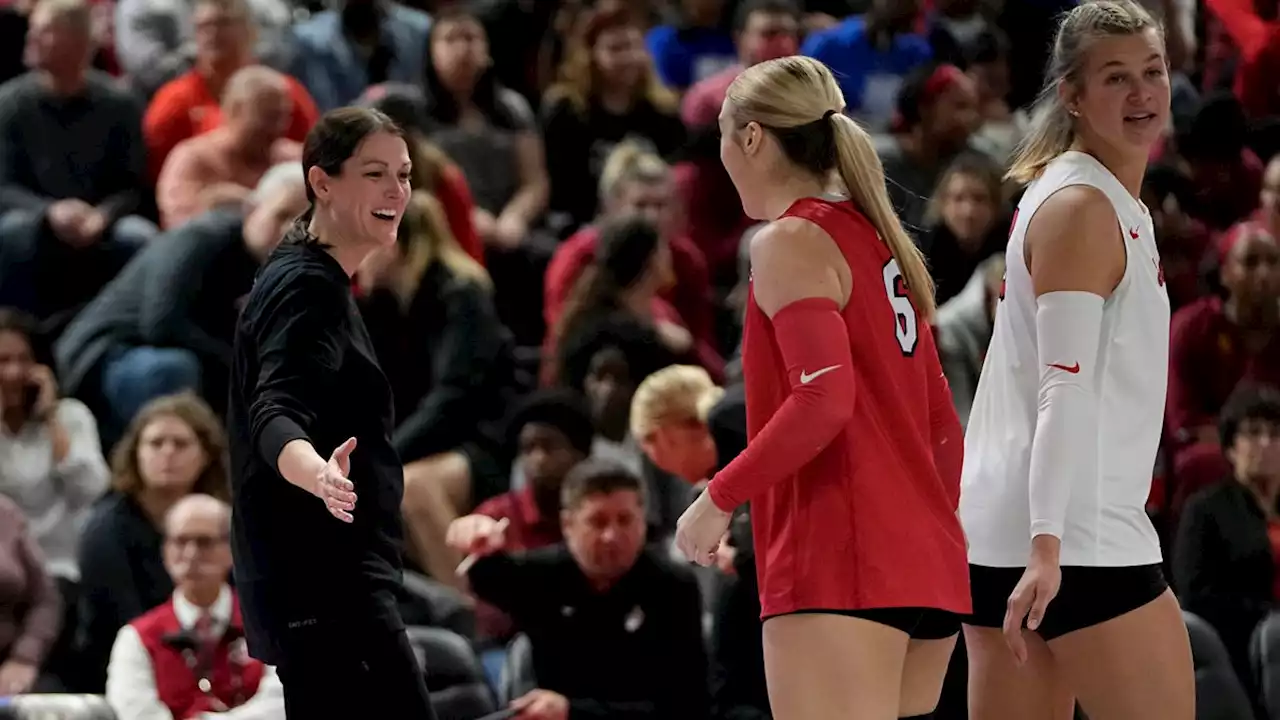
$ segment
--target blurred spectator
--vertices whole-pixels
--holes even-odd
[[[1255,219],[1262,224],[1275,236],[1280,237],[1280,155],[1271,158],[1264,170],[1263,181],[1259,199],[1259,209],[1255,215]]]
[[[1175,170],[1166,166],[1155,166],[1147,170],[1140,198],[1151,214],[1171,308],[1175,311],[1199,298],[1203,292],[1201,270],[1212,243],[1210,232],[1204,224],[1188,215],[1186,208],[1193,203],[1193,191],[1188,180]]]
[[[1222,230],[1247,217],[1256,209],[1264,170],[1262,162],[1246,145],[1248,137],[1248,122],[1238,101],[1230,95],[1219,95],[1207,99],[1195,114],[1189,125],[1177,138],[1177,149],[1184,162],[1184,170],[1195,191],[1195,206],[1189,209],[1193,216],[1205,222],[1211,229]]]
[[[974,82],[955,66],[926,64],[913,71],[904,82],[897,97],[897,112],[890,134],[876,136],[876,150],[883,164],[890,195],[905,227],[921,242],[928,205],[928,199],[937,187],[939,179],[956,156],[968,149],[970,140],[980,123]]]
[[[455,520],[440,537],[442,548],[440,556],[449,560],[447,582],[459,582],[453,571],[462,559],[463,554],[443,541],[463,528],[484,520],[468,519],[478,517],[506,522],[505,547],[510,551],[534,550],[561,543],[563,539],[560,517],[560,495],[566,475],[589,455],[594,435],[592,420],[580,394],[562,389],[538,390],[521,402],[509,418],[507,444],[517,449],[513,473],[520,481],[519,487],[480,503],[472,514]],[[514,631],[511,619],[500,610],[482,602],[477,607],[477,623],[480,637],[493,640],[506,640]]]
[[[274,669],[248,655],[237,596],[227,583],[233,560],[229,544],[231,509],[224,501],[205,495],[191,494],[181,500],[165,515],[163,561],[175,587],[170,599],[122,628],[114,643],[109,664],[106,696],[118,720],[183,720],[215,717],[227,720],[283,720],[285,713],[282,687]]]
[[[985,32],[974,41],[967,62],[967,73],[974,83],[978,103],[979,125],[970,142],[973,148],[987,155],[1000,164],[1005,165],[1030,128],[1030,116],[1026,110],[1011,105],[1008,100],[1010,90],[1009,41],[999,30],[994,28]]]
[[[1225,296],[1207,296],[1180,309],[1172,318],[1167,423],[1175,443],[1174,476],[1178,486],[1174,502],[1176,509],[1189,495],[1227,473],[1216,426],[1220,409],[1242,380],[1280,386],[1280,286],[1280,250],[1274,237],[1259,225],[1245,222],[1220,238],[1217,248],[1219,276]]]
[[[984,35],[992,28],[984,13],[981,0],[933,0],[926,22],[926,31],[933,58],[936,62],[949,64],[964,68]]]
[[[64,689],[61,680],[42,672],[46,656],[58,635],[62,610],[56,585],[45,569],[45,560],[29,531],[27,519],[16,505],[6,497],[0,495],[0,697],[32,692],[57,692]]]
[[[681,103],[681,120],[691,129],[716,125],[728,87],[743,69],[763,61],[797,54],[801,19],[800,9],[793,0],[747,0],[739,5],[734,16],[734,38],[738,62],[690,86]]]
[[[482,267],[459,248],[447,229],[439,203],[426,192],[415,191],[401,221],[396,246],[371,253],[357,273],[361,311],[382,369],[390,382],[398,424],[391,440],[405,468],[405,512],[415,556],[429,574],[448,583],[453,569],[436,562],[448,522],[478,502],[496,494],[508,485],[507,468],[501,463],[500,421],[516,395],[517,385],[511,336],[497,319],[492,303],[490,280]]]
[[[50,367],[37,363],[32,344],[32,320],[21,313],[10,309],[0,309],[0,407],[3,419],[0,435],[0,493],[16,503],[28,522],[30,535],[40,548],[48,573],[72,584],[80,577],[76,556],[79,537],[85,523],[89,506],[107,489],[108,473],[93,415],[83,403],[71,398],[60,398],[56,377]]]
[[[1265,5],[1249,0],[1205,0],[1204,7],[1221,25],[1237,51],[1234,81],[1234,92],[1241,102],[1246,113],[1253,118],[1273,118],[1280,113],[1280,94],[1277,90],[1276,79],[1280,72],[1280,22],[1273,13],[1265,13],[1259,9]]]
[[[441,205],[451,233],[461,248],[479,263],[484,264],[484,248],[475,227],[475,208],[470,189],[461,169],[436,145],[427,138],[432,126],[426,97],[421,88],[401,83],[385,83],[368,89],[362,97],[363,104],[384,112],[405,131],[412,164],[411,186],[415,189],[431,193]]]
[[[159,88],[147,107],[143,122],[143,133],[146,140],[151,178],[158,178],[168,156],[179,143],[224,124],[223,109],[231,109],[233,100],[229,97],[232,78],[240,71],[256,63],[253,43],[255,28],[247,0],[198,0],[192,9],[196,43],[194,67]],[[319,116],[315,103],[302,85],[292,77],[280,75],[277,81],[280,85],[278,98],[254,98],[267,104],[260,114],[264,128],[261,134],[270,136],[272,140],[282,135],[300,143]],[[257,138],[269,148],[271,142],[263,138]],[[258,154],[263,154],[267,148],[257,149]]]
[[[116,439],[142,406],[153,398],[186,389],[200,391],[220,410],[225,405],[235,321],[258,268],[306,204],[301,166],[292,162],[269,170],[242,208],[222,208],[168,232],[151,244],[79,315],[54,347],[66,391],[85,399],[95,410],[107,438]]]
[[[660,78],[665,85],[682,92],[696,83],[713,75],[736,62],[736,53],[733,38],[724,25],[725,0],[680,0],[671,5],[672,21],[651,29],[645,39]]]
[[[215,15],[202,10],[209,2],[190,3],[177,0],[117,0],[114,4],[114,50],[123,71],[143,96],[149,98],[164,83],[189,70],[200,54],[200,46],[214,35],[225,34],[236,23],[224,14]],[[286,67],[292,56],[290,26],[293,20],[293,9],[287,0],[247,0],[246,10],[252,15],[246,19],[256,31],[250,41],[256,40],[255,56],[261,61],[277,68]],[[218,92],[213,92],[211,100],[216,99]]]
[[[0,303],[26,310],[55,330],[122,268],[131,254],[156,233],[155,225],[134,215],[142,206],[147,189],[145,151],[140,132],[141,112],[138,104],[107,77],[88,69],[91,46],[91,14],[84,0],[42,0],[31,13],[31,28],[27,38],[27,58],[33,71],[0,86],[0,233]]]
[[[639,216],[646,217],[658,227],[670,248],[671,266],[676,282],[660,287],[662,314],[676,314],[693,335],[696,342],[710,349],[714,342],[711,294],[705,258],[696,244],[679,231],[680,210],[670,167],[657,156],[638,144],[626,141],[613,149],[602,171],[598,193],[603,205],[603,214],[598,223],[580,230],[564,242],[556,251],[547,269],[542,311],[548,328],[555,328],[560,321],[566,303],[584,270],[595,261],[601,233],[601,225],[619,219]]]
[[[692,357],[696,350],[695,340],[679,316],[664,303],[656,302],[659,292],[674,281],[670,248],[653,225],[644,217],[622,217],[609,223],[602,231],[594,262],[580,274],[545,347],[542,377],[544,384],[558,383],[574,386],[573,379],[583,380],[594,353],[581,351],[585,347],[594,347],[605,328],[624,328],[659,353],[671,358]],[[568,357],[578,353],[578,367],[576,372],[568,366]]]
[[[189,392],[155,399],[138,413],[112,455],[113,491],[96,504],[81,539],[79,556],[82,574],[78,633],[79,656],[85,676],[80,681],[82,691],[102,693],[111,649],[120,628],[167,600],[175,587],[162,561],[162,529],[165,516],[178,501],[195,492],[226,500],[229,495],[224,431],[209,407]]]
[[[556,161],[549,164],[551,192],[549,210],[564,214],[572,228],[594,220],[599,199],[597,188],[609,154],[623,140],[644,142],[662,156],[669,156],[684,144],[684,127],[677,115],[677,98],[659,82],[644,44],[643,28],[627,7],[616,7],[606,11],[597,10],[585,19],[578,34],[571,41],[559,71],[559,81],[546,92],[543,110],[543,129],[547,155]]]
[[[568,475],[562,492],[561,518],[566,544],[526,553],[505,553],[503,527],[496,521],[470,523],[451,532],[450,543],[459,551],[481,555],[467,575],[475,595],[508,612],[531,641],[533,670],[538,688],[515,700],[511,706],[541,720],[566,720],[570,717],[631,719],[698,720],[708,717],[706,655],[703,643],[699,592],[690,570],[644,548],[646,532],[643,484],[638,477],[613,463],[591,460],[580,464]]]
[[[944,171],[930,200],[924,217],[926,230],[921,240],[935,284],[935,297],[940,305],[957,295],[967,285],[980,264],[993,255],[1004,252],[1008,236],[1008,214],[1003,195],[1001,171],[988,157],[972,153],[959,155]]]
[[[714,385],[704,370],[691,366],[670,366],[646,378],[637,390],[631,406],[631,431],[655,465],[687,482],[690,488],[698,486],[745,448],[747,442],[745,396],[740,385],[726,391]],[[770,713],[764,670],[759,598],[750,523],[746,512],[738,512],[717,554],[715,582],[703,583],[704,593],[710,597],[715,619],[712,629],[711,648],[713,718],[720,720],[768,720]]]
[[[1000,252],[988,258],[975,269],[964,288],[939,308],[935,320],[937,349],[942,368],[949,384],[953,401],[961,423],[966,426],[993,331],[996,310],[1003,295],[1005,266],[1004,253]]]
[[[492,69],[487,37],[475,14],[461,6],[452,6],[433,17],[425,81],[430,117],[434,127],[429,137],[461,167],[475,199],[474,220],[477,232],[486,246],[486,264],[494,281],[495,299],[500,315],[522,345],[536,345],[542,336],[542,319],[536,304],[542,293],[542,273],[555,240],[536,232],[550,194],[547,167],[537,120],[524,97],[498,84]]]
[[[301,161],[301,144],[284,136],[291,101],[285,76],[263,66],[248,66],[239,70],[228,82],[222,96],[225,118],[216,128],[179,142],[165,161],[156,189],[157,203],[165,229],[174,228],[211,209],[221,206],[241,207],[268,169],[278,164]]]
[[[483,0],[471,4],[484,25],[487,36],[493,40],[491,51],[494,71],[499,83],[520,93],[528,103],[538,103],[542,91],[553,80],[558,56],[568,31],[585,4],[582,0],[564,0],[560,2],[526,2],[522,0]]]
[[[846,112],[860,120],[871,130],[887,130],[894,118],[899,91],[907,75],[930,59],[932,53],[926,38],[914,31],[922,0],[872,0],[867,13],[843,20],[839,25],[812,33],[801,46],[801,53],[821,61],[832,70],[840,85],[846,104]]]
[[[424,61],[431,18],[421,11],[383,0],[342,0],[335,9],[327,9],[294,26],[293,33],[296,49],[291,74],[302,82],[322,112],[350,104],[369,86],[389,81],[419,84],[423,81]]]
[[[461,166],[476,198],[476,227],[486,244],[509,248],[520,245],[545,208],[548,194],[547,170],[536,120],[530,107],[517,93],[496,84],[491,72],[487,38],[476,17],[464,9],[454,8],[436,17],[432,25],[426,83],[430,116],[437,126],[430,138]]]
[[[1215,628],[1225,644],[1240,677],[1253,686],[1248,646],[1255,627],[1280,600],[1280,515],[1276,506],[1280,489],[1280,397],[1274,388],[1242,386],[1224,406],[1219,421],[1220,443],[1230,464],[1230,474],[1192,496],[1183,510],[1173,555],[1173,576],[1183,608],[1203,618]]]

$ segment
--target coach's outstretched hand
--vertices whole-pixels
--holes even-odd
[[[353,517],[351,513],[354,509],[357,497],[354,491],[354,485],[348,478],[350,471],[350,456],[357,443],[356,438],[351,437],[334,450],[321,472],[315,487],[315,494],[324,501],[326,507],[333,516],[347,523],[353,522]]]
[[[1049,604],[1057,596],[1061,583],[1061,572],[1057,551],[1059,540],[1048,536],[1037,536],[1033,541],[1033,549],[1026,569],[1008,600],[1006,613],[1003,624],[1003,633],[1007,644],[1019,664],[1026,663],[1027,649],[1023,635],[1024,619],[1026,630],[1034,631],[1039,628]],[[1050,542],[1043,545],[1052,545],[1052,549],[1042,549],[1040,542],[1042,538]]]
[[[704,490],[678,519],[676,534],[676,545],[687,559],[702,566],[709,566],[717,562],[717,551],[728,529],[732,516],[718,508],[711,499],[708,492]]]

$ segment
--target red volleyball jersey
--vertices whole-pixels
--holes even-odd
[[[838,245],[850,269],[853,283],[849,300],[841,312],[847,329],[855,381],[853,414],[834,440],[798,471],[750,498],[763,617],[805,609],[863,609],[887,607],[927,607],[968,614],[970,606],[966,544],[957,514],[962,435],[929,326],[912,305],[896,262],[867,219],[849,203],[808,198],[797,201],[783,216],[803,218],[821,227]],[[769,318],[751,298],[746,313],[742,351],[749,435],[754,438],[806,377],[791,378]]]

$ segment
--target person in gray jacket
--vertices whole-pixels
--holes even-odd
[[[936,318],[936,342],[943,371],[950,385],[954,404],[962,426],[966,427],[988,346],[992,336],[995,312],[1003,292],[1005,260],[1003,253],[990,257],[979,266],[961,292],[939,308]]]

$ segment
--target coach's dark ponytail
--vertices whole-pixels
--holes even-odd
[[[283,244],[309,244],[319,242],[317,238],[310,232],[310,225],[315,213],[315,203],[313,199],[305,211],[295,219],[290,227],[286,232],[282,240]]]

